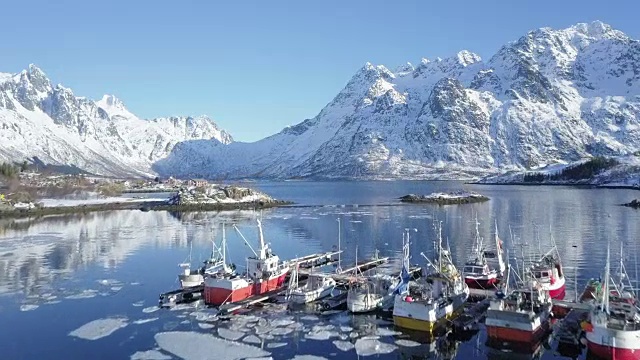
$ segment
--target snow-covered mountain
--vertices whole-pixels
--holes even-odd
[[[571,161],[593,155],[622,155],[635,152],[640,148],[640,42],[598,21],[558,30],[544,28],[530,32],[516,41],[505,45],[486,62],[472,52],[462,51],[448,59],[423,59],[415,66],[409,63],[392,70],[380,65],[365,64],[353,77],[339,94],[314,117],[255,143],[225,142],[202,140],[186,141],[176,145],[168,157],[157,162],[153,168],[160,173],[182,176],[233,177],[325,177],[392,178],[467,177],[477,174],[534,167],[560,160]]]
[[[208,117],[174,117],[143,120],[130,113],[120,100],[111,95],[105,95],[99,102],[80,97],[76,97],[71,90],[60,85],[53,86],[42,70],[31,64],[28,69],[16,74],[0,74],[0,161],[22,161],[35,158],[47,164],[72,165],[89,172],[106,175],[152,175],[151,165],[169,154],[175,144],[181,141],[196,139],[213,139],[222,144],[231,143],[232,137],[219,127]]]

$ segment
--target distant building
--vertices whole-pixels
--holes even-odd
[[[166,180],[165,184],[169,186],[173,187],[177,186],[181,184],[181,181],[176,179],[172,177],[170,177]]]
[[[204,179],[189,179],[187,183],[189,186],[200,187],[204,187],[208,185],[208,181]]]

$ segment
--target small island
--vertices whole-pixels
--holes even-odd
[[[622,206],[631,207],[631,208],[640,209],[640,201],[639,199],[635,199],[628,203],[622,204]]]
[[[400,202],[413,203],[425,203],[442,205],[463,204],[475,203],[489,201],[488,197],[478,193],[470,192],[460,191],[458,192],[450,192],[446,193],[440,192],[427,195],[418,195],[412,194],[406,195],[400,198]]]

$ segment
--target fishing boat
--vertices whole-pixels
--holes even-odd
[[[438,235],[437,260],[432,261],[422,253],[421,254],[426,260],[432,270],[426,276],[418,282],[410,282],[407,273],[409,258],[409,247],[408,235],[407,231],[402,274],[402,281],[395,296],[393,315],[394,324],[398,327],[432,333],[438,324],[455,317],[462,309],[469,296],[469,289],[461,274],[455,266],[451,258],[449,249],[442,249],[442,235],[441,222],[437,229]]]
[[[336,281],[327,274],[315,273],[309,274],[305,284],[299,287],[298,266],[296,265],[293,269],[290,278],[289,286],[287,287],[286,298],[290,304],[305,304],[330,296],[333,292],[336,286]]]
[[[525,272],[517,282],[513,290],[509,290],[509,280],[512,270],[508,270],[505,291],[498,291],[495,297],[490,300],[489,307],[487,311],[485,322],[488,337],[498,341],[502,341],[517,344],[534,344],[539,342],[549,333],[552,311],[552,300],[548,291],[538,281],[521,281],[528,276]]]
[[[349,281],[347,293],[347,309],[353,313],[365,313],[382,309],[390,308],[393,303],[395,289],[401,280],[396,276],[378,273],[366,276],[361,273],[358,266],[354,270],[355,274]],[[356,265],[357,263],[357,248],[356,250]],[[376,251],[376,259],[378,259]]]
[[[566,289],[566,282],[557,248],[554,244],[550,250],[531,265],[530,277],[532,282],[540,285],[544,291],[548,291],[549,295],[552,299],[558,299],[560,300],[564,298]]]
[[[274,254],[269,246],[264,239],[261,221],[258,219],[259,247],[258,251],[254,250],[236,226],[234,228],[254,255],[247,258],[246,272],[241,276],[237,275],[233,276],[219,277],[205,277],[204,290],[205,303],[212,305],[219,306],[224,304],[237,302],[251,297],[267,293],[282,288],[285,282],[285,277],[291,268],[285,263],[281,262],[278,256]]]
[[[181,288],[186,289],[203,285],[206,276],[221,277],[230,276],[235,273],[235,264],[228,264],[226,260],[226,237],[224,223],[222,226],[222,239],[220,245],[217,245],[215,241],[212,241],[212,252],[210,258],[204,261],[203,266],[195,269],[191,268],[191,262],[192,244],[191,244],[188,261],[178,265],[182,268],[182,273],[178,275],[181,286]]]
[[[483,239],[480,235],[479,230],[479,223],[476,216],[476,233],[474,241],[473,253],[465,263],[463,267],[463,275],[466,283],[471,290],[473,296],[473,289],[496,289],[504,274],[506,268],[503,255],[502,242],[499,238],[496,225],[495,243],[496,251],[485,249],[483,245]]]
[[[627,276],[621,256],[619,285],[611,279],[610,274],[609,249],[607,249],[607,262],[605,268],[605,272],[603,288],[603,295],[598,299],[599,304],[590,312],[588,321],[582,324],[586,333],[587,345],[590,352],[603,359],[640,360],[640,317],[636,295],[631,291],[626,289],[623,279]]]

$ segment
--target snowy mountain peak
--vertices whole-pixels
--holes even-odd
[[[125,118],[135,118],[135,116],[127,109],[122,101],[118,98],[113,95],[105,94],[101,99],[95,102],[97,106],[105,111],[110,117],[119,116]]]
[[[598,20],[588,23],[579,23],[565,30],[566,31],[576,31],[584,35],[597,39],[610,38],[626,39],[628,38],[623,32],[614,29],[609,25]]]
[[[461,50],[463,51],[458,52],[455,57],[457,60],[457,62],[463,66],[466,66],[482,61],[481,57],[478,55],[472,52],[465,50]]]

